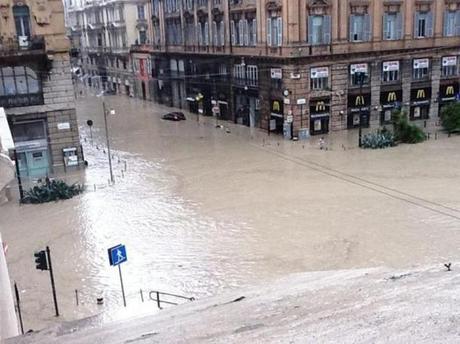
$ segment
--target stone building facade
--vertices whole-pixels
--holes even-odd
[[[130,96],[134,96],[136,92],[136,80],[133,74],[133,68],[130,58],[130,46],[135,45],[141,46],[150,42],[149,24],[150,20],[148,0],[104,0],[100,1],[82,0],[66,0],[65,4],[69,33],[75,45],[79,50],[80,59],[78,65],[81,69],[83,81],[87,85],[100,89]]]
[[[460,0],[251,0],[151,0],[152,43],[141,51],[151,55],[153,97],[156,101],[210,115],[215,112],[226,118],[242,124],[279,132],[286,131],[301,137],[360,127],[376,127],[388,123],[393,109],[403,109],[414,123],[427,127],[438,124],[440,107],[459,98]]]
[[[68,39],[65,34],[63,4],[58,0],[27,0],[19,2],[4,0],[0,6],[0,106],[5,108],[17,155],[20,172],[22,176],[38,177],[52,174],[64,169],[77,167],[82,161],[82,154],[80,145],[74,98],[74,91],[71,77]]]

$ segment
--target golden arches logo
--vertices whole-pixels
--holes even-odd
[[[327,110],[326,109],[326,106],[324,102],[325,101],[318,101],[316,104],[316,112],[323,111]]]
[[[446,90],[445,94],[448,95],[454,95],[455,91],[454,93],[454,87],[452,86],[448,86],[446,89]]]
[[[387,100],[390,104],[390,102],[395,102],[397,101],[397,97],[396,92],[389,92],[388,95]]]
[[[419,99],[422,99],[426,97],[426,94],[424,89],[419,89],[417,92],[417,97],[415,98]]]
[[[365,105],[364,96],[360,95],[361,96],[357,96],[355,102],[355,104],[356,106]]]
[[[280,102],[278,101],[273,101],[272,110],[274,111],[278,111],[279,113],[281,109],[280,105]]]

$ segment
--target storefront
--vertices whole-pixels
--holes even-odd
[[[382,125],[391,124],[392,118],[392,113],[396,110],[400,110],[402,101],[402,90],[401,89],[397,90],[393,90],[385,91],[381,92],[380,99],[381,108],[382,108],[380,121]]]
[[[310,135],[314,135],[327,134],[329,131],[330,112],[330,108],[329,99],[317,99],[315,100],[310,100]]]
[[[443,107],[444,107],[452,103],[457,101],[457,99],[459,96],[459,86],[458,82],[454,81],[449,81],[448,83],[444,83],[440,85],[439,98],[440,96],[439,109],[439,116],[441,115]]]
[[[255,127],[260,128],[260,122],[261,124],[259,109],[259,95],[258,90],[250,88],[249,89],[243,88],[235,88],[235,107],[236,123],[245,125],[251,127]]]
[[[272,132],[280,134],[283,133],[284,111],[284,104],[282,100],[278,99],[272,99],[270,102],[270,112],[269,131]]]
[[[410,120],[424,120],[429,118],[431,98],[431,87],[427,87],[423,88],[413,88],[411,91],[411,103],[410,116]]]
[[[365,128],[369,127],[371,96],[370,92],[365,94],[357,94],[348,96],[348,108],[347,125],[348,129],[355,128]]]

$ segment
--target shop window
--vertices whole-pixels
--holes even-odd
[[[388,83],[398,81],[400,76],[399,69],[399,61],[386,61],[388,62],[383,62],[382,67],[382,82]]]
[[[29,121],[25,122],[17,122],[12,125],[12,132],[15,142],[22,142],[34,140],[41,140],[46,139],[46,134],[45,125],[43,121]]]
[[[327,67],[318,67],[316,68],[311,68],[310,73],[310,86],[311,90],[325,90],[329,88],[329,68]]]
[[[25,94],[35,94],[41,92],[41,86],[40,81],[37,75],[31,68],[22,66],[17,66],[15,67],[4,67],[0,69],[1,84],[0,87],[0,96],[11,96]]]
[[[458,71],[457,58],[457,56],[450,56],[446,57],[442,57],[442,76],[445,77],[449,77],[456,76]]]
[[[351,86],[360,86],[362,81],[363,86],[364,85],[368,85],[370,81],[370,78],[368,70],[368,66],[367,62],[362,64],[353,64],[350,66],[349,75],[349,81]],[[361,77],[363,78],[361,82]]]
[[[428,106],[415,106],[417,107],[413,107],[412,112],[411,120],[429,119],[429,113],[430,107]]]
[[[413,79],[416,80],[420,80],[427,79],[429,75],[429,59],[414,59],[413,62]]]

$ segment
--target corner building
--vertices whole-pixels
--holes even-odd
[[[82,154],[80,145],[71,72],[68,40],[65,35],[63,5],[59,0],[14,1],[4,0],[0,8],[0,104],[5,110],[17,154],[20,173],[22,177],[40,177],[58,172],[69,167],[75,167],[82,163]]]
[[[401,108],[407,112],[411,121],[428,128],[437,124],[441,107],[459,97],[460,0],[216,0],[151,0],[153,38],[150,46],[154,99],[159,102],[210,115],[217,106],[221,117],[245,125],[276,132],[286,130],[296,136],[307,136],[360,127],[377,127],[390,122],[392,109]]]

